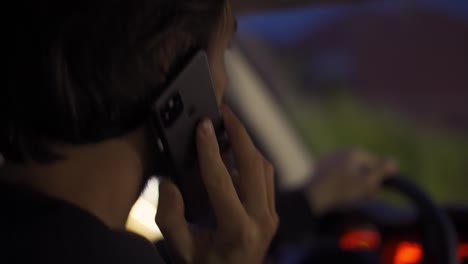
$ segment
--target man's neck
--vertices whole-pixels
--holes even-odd
[[[93,214],[112,229],[124,229],[128,214],[133,204],[138,197],[143,173],[141,149],[126,141],[115,140],[100,144],[77,147],[69,147],[60,148],[60,153],[65,153],[65,160],[46,165],[30,162],[19,165],[7,163],[1,173],[6,176],[6,180],[16,183],[24,184],[48,196],[66,201]]]

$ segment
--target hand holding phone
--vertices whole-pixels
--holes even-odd
[[[222,117],[217,102],[212,82],[210,69],[206,53],[201,51],[194,56],[158,98],[153,106],[155,130],[159,148],[160,156],[165,158],[168,175],[181,191],[185,205],[185,216],[191,223],[207,227],[215,227],[212,207],[200,175],[200,170],[195,141],[196,127],[202,119],[207,118],[213,122],[218,141],[222,147],[220,152],[228,152],[228,142],[225,132]]]
[[[214,230],[193,230],[184,217],[185,205],[180,191],[172,182],[163,182],[160,187],[160,201],[156,220],[166,240],[172,258],[178,263],[262,263],[265,255],[278,225],[278,217],[275,209],[274,192],[273,167],[260,153],[253,144],[245,129],[240,122],[229,109],[223,107],[223,113],[226,129],[232,144],[233,152],[239,167],[239,186],[237,192],[226,167],[223,163],[213,127],[209,120],[204,120],[198,128],[196,136],[197,150],[201,172],[201,176],[216,217],[218,227]]]

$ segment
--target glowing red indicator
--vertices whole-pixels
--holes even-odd
[[[352,230],[342,235],[339,242],[340,246],[343,250],[367,250],[372,251],[377,249],[380,247],[381,239],[379,233],[369,230]]]
[[[458,252],[459,257],[460,261],[463,261],[464,259],[468,259],[468,243],[463,243],[459,245]]]
[[[422,260],[423,254],[422,248],[420,244],[411,242],[400,242],[397,247],[396,250],[394,257],[394,264],[416,264],[420,262]]]

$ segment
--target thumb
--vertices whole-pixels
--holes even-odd
[[[159,199],[158,210],[156,216],[156,222],[162,233],[173,258],[178,262],[189,263],[191,262],[192,254],[193,250],[192,237],[189,227],[184,217],[184,203],[180,192],[174,184],[168,181],[164,181],[160,183],[159,192]]]

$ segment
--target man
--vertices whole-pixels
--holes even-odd
[[[160,202],[157,220],[166,240],[172,260],[176,263],[262,263],[279,222],[274,201],[273,167],[256,149],[240,122],[222,102],[226,78],[224,67],[224,54],[235,32],[235,22],[229,2],[221,0],[181,0],[173,1],[139,0],[26,1],[9,2],[9,10],[15,19],[9,31],[4,32],[8,70],[0,101],[0,152],[5,160],[0,172],[2,258],[6,257],[7,263],[37,262],[42,263],[162,263],[154,247],[141,237],[125,232],[125,223],[129,212],[158,162],[152,150],[152,139],[149,130],[150,106],[176,69],[196,50],[203,49],[208,53],[215,89],[239,168],[239,195],[243,197],[241,202],[220,156],[210,120],[204,120],[198,129],[196,138],[202,177],[217,217],[218,229],[212,232],[193,230],[185,220],[183,200],[176,186],[169,182],[162,182],[160,189]],[[356,164],[369,169],[364,173],[368,183],[365,192],[375,188],[384,171],[384,166],[363,152],[340,155],[340,162],[332,174],[343,175]],[[343,201],[335,197],[314,196],[315,191],[307,191],[313,210],[322,211]],[[327,187],[328,180],[320,180],[317,186]]]

